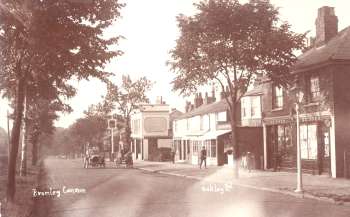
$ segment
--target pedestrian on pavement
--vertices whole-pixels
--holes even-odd
[[[174,149],[172,149],[170,155],[171,155],[171,159],[173,164],[175,163],[175,153]]]
[[[251,152],[247,152],[246,158],[247,162],[247,168],[250,173],[253,167],[254,161],[254,157],[252,153]]]
[[[200,164],[200,170],[204,161],[204,165],[206,169],[206,162],[207,152],[204,145],[203,147],[202,145],[202,150],[200,152],[200,161],[201,159]]]

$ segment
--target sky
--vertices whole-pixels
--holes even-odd
[[[196,0],[150,0],[146,1],[138,0],[122,0],[127,4],[121,11],[122,18],[117,21],[106,33],[106,36],[113,35],[121,35],[126,38],[119,42],[118,48],[124,52],[124,54],[110,62],[105,68],[116,75],[111,79],[118,84],[122,74],[129,74],[134,80],[141,76],[145,76],[150,80],[155,82],[151,91],[147,95],[153,103],[157,96],[162,96],[165,101],[172,107],[184,111],[185,99],[176,93],[171,91],[172,87],[170,83],[174,77],[174,75],[166,64],[166,61],[170,59],[168,52],[176,45],[175,40],[179,37],[179,32],[177,27],[176,16],[181,13],[187,15],[191,15],[196,12],[192,2],[199,2]],[[350,4],[349,0],[271,0],[272,4],[280,8],[280,18],[285,21],[289,22],[293,31],[300,33],[310,31],[309,36],[315,36],[315,21],[317,14],[317,9],[323,6],[328,6],[335,7],[335,12],[338,17],[338,27],[339,31],[350,25],[350,16],[347,15]],[[74,111],[69,114],[61,114],[60,118],[54,125],[61,127],[67,127],[73,123],[78,118],[83,117],[83,111],[87,109],[89,105],[98,103],[102,98],[106,91],[106,86],[97,80],[93,80],[80,82],[74,81],[70,82],[78,89],[77,95],[69,101]],[[6,128],[6,120],[7,102],[0,99],[0,127]]]

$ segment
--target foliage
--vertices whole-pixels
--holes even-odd
[[[138,108],[140,104],[150,102],[146,95],[146,92],[151,89],[153,83],[146,78],[147,77],[142,77],[135,81],[132,81],[129,75],[122,75],[122,85],[119,87],[111,83],[109,85],[107,94],[105,98],[105,103],[109,105],[112,109],[117,108],[125,120],[126,126],[125,125],[126,143],[130,146],[131,139],[130,118],[131,112]]]
[[[232,131],[231,135],[236,160],[239,156],[239,148],[235,131],[237,122],[235,112],[240,99],[255,80],[263,75],[279,85],[286,85],[290,78],[289,69],[297,59],[294,52],[303,48],[305,34],[298,34],[291,31],[289,23],[280,21],[278,10],[267,1],[256,0],[243,4],[236,0],[207,0],[195,5],[199,13],[192,16],[179,15],[177,19],[179,28],[181,33],[175,48],[171,52],[171,59],[168,63],[176,74],[173,84],[174,90],[180,90],[181,94],[188,95],[196,91],[197,87],[206,84],[211,81],[217,82],[224,93],[226,84],[229,93],[224,97],[228,105]]]
[[[123,5],[117,1],[107,0],[99,0],[83,2],[48,0],[44,1],[30,0],[22,1],[2,0],[0,7],[0,43],[1,47],[0,54],[0,92],[14,101],[14,121],[11,138],[11,153],[9,166],[8,199],[13,201],[15,189],[14,187],[15,179],[16,158],[18,150],[20,129],[22,123],[24,99],[26,95],[33,98],[39,97],[53,101],[58,105],[63,106],[64,110],[70,110],[69,106],[62,103],[62,99],[72,97],[76,90],[65,82],[72,78],[85,79],[95,77],[107,82],[109,73],[104,70],[104,65],[114,57],[121,55],[121,51],[109,49],[109,46],[117,43],[120,37],[116,36],[108,39],[103,36],[103,31],[108,27],[120,16],[119,11]]]

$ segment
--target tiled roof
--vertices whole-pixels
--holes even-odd
[[[335,60],[338,61],[350,61],[350,26],[341,31],[337,35],[324,45],[317,47],[311,49],[299,56],[298,60],[294,66],[293,65],[292,71],[298,71],[324,63]]]
[[[175,119],[183,119],[199,115],[207,114],[212,113],[218,112],[225,111],[229,108],[225,99],[219,101],[204,105],[204,104],[195,109],[180,116]]]
[[[179,116],[174,118],[175,119],[183,119],[195,116],[200,115],[218,112],[225,111],[229,108],[226,100],[224,99],[220,100],[220,101],[205,105],[204,104],[197,108],[189,112],[183,114]],[[246,96],[255,96],[262,95],[263,93],[263,85],[261,84],[259,84],[252,89],[248,91],[243,95]]]

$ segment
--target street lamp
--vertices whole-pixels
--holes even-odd
[[[297,90],[296,93],[296,97],[297,101],[295,105],[296,107],[296,114],[297,140],[297,187],[295,191],[297,193],[301,193],[303,192],[302,177],[302,170],[301,153],[300,134],[299,112],[300,105],[302,101],[304,93],[300,90]]]

